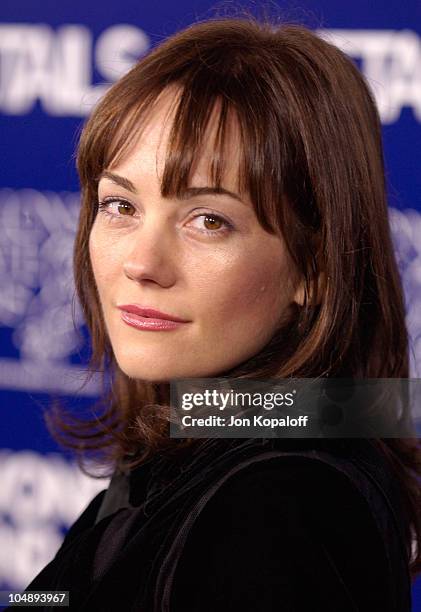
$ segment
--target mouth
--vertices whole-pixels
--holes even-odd
[[[148,307],[143,307],[137,304],[129,304],[125,305],[118,305],[117,307],[122,311],[137,315],[143,318],[148,318],[178,322],[189,322],[189,321],[173,315]]]
[[[121,310],[121,318],[126,324],[139,329],[154,331],[162,331],[176,329],[185,324],[191,322],[177,316],[160,311],[156,309],[141,306],[137,304],[125,304],[123,305],[117,305],[117,308]]]

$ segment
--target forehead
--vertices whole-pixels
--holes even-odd
[[[171,134],[182,88],[174,85],[166,88],[158,95],[150,109],[142,115],[141,121],[136,126],[130,145],[110,165],[110,169],[140,170],[152,172],[159,182],[161,182],[166,162],[171,151]],[[209,110],[209,116],[206,127],[193,150],[191,146],[181,150],[182,164],[190,164],[190,186],[211,185],[212,166],[222,154],[223,157],[221,184],[224,188],[240,192],[239,171],[242,153],[241,135],[238,121],[234,112],[230,111],[224,126],[224,131],[222,135],[220,116],[221,104],[218,98]],[[195,130],[195,117],[191,116],[191,128]]]

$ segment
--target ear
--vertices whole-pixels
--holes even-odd
[[[313,305],[320,304],[321,300],[326,288],[326,278],[325,273],[321,271],[318,278],[318,284],[315,279],[310,283],[310,287],[308,299],[308,302]],[[305,295],[305,284],[303,278],[299,283],[296,289],[293,300],[299,305],[302,306],[304,305]]]

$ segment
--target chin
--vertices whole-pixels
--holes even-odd
[[[144,381],[147,382],[167,382],[175,378],[186,378],[190,375],[181,368],[174,368],[174,363],[170,364],[163,363],[155,364],[149,360],[148,360],[143,364],[139,358],[130,360],[117,357],[116,355],[119,368],[131,379]]]

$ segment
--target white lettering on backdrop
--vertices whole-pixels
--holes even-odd
[[[92,32],[85,25],[64,25],[56,30],[45,24],[10,24],[2,23],[0,27],[0,112],[11,115],[20,115],[30,113],[38,100],[46,114],[57,116],[84,116],[89,114],[93,106],[110,85],[104,83],[92,85],[94,66],[103,78],[112,82],[122,76],[149,47],[149,38],[142,30],[132,25],[118,24],[107,29],[99,36],[94,47]]]
[[[13,452],[9,451],[0,451],[0,472],[2,476],[2,484],[0,491],[0,587],[22,590],[38,572],[51,560],[61,543],[64,533],[98,492],[107,488],[109,480],[97,480],[84,475],[75,464],[67,461],[58,454],[43,455],[30,451]]]
[[[29,114],[38,100],[46,113],[55,116],[86,116],[111,83],[127,72],[137,59],[146,53],[150,46],[149,37],[140,28],[127,24],[117,24],[103,31],[95,42],[91,31],[83,24],[65,24],[55,30],[48,24],[12,24],[2,23],[0,29],[0,112],[10,115]],[[382,122],[386,124],[397,121],[403,108],[408,107],[412,109],[415,119],[421,122],[421,40],[417,33],[411,30],[372,30],[318,29],[318,34],[336,45],[353,58],[361,60],[361,69],[373,91],[376,98]],[[93,67],[106,82],[93,85]]]

